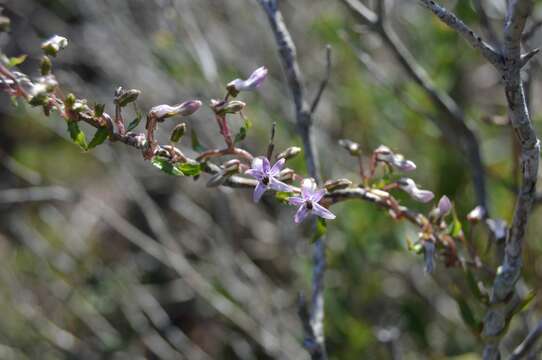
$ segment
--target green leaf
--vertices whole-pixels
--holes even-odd
[[[27,56],[28,55],[24,54],[17,57],[11,57],[8,62],[7,65],[8,68],[12,68],[17,66],[21,64],[26,60]]]
[[[316,221],[315,227],[315,231],[312,237],[312,242],[316,241],[327,233],[327,224],[325,220],[321,218],[318,217]]]
[[[249,119],[245,117],[244,120],[244,125],[240,128],[239,132],[235,135],[235,143],[237,143],[245,139],[248,131],[251,127],[252,129],[252,123]]]
[[[157,157],[156,157],[151,160],[152,164],[159,169],[167,174],[174,176],[184,176],[183,172],[178,168],[169,162],[169,160]]]
[[[192,149],[195,151],[200,152],[205,151],[205,149],[200,143],[196,132],[192,127],[191,134],[191,139]]]
[[[141,120],[143,116],[142,112],[137,108],[137,104],[136,106],[134,102],[134,109],[136,113],[136,118],[135,118],[128,124],[127,131],[131,131],[137,127],[141,121]]]
[[[452,214],[453,216],[453,220],[450,225],[449,232],[452,237],[456,237],[461,235],[462,231],[462,225],[458,218],[457,214],[454,207]]]
[[[288,198],[292,196],[292,193],[290,192],[276,192],[275,194],[275,198],[280,202],[285,204],[288,203]]]
[[[182,163],[176,166],[185,176],[196,176],[200,174],[203,169],[203,164],[197,163],[190,163],[186,162],[188,163]]]
[[[68,130],[70,134],[70,136],[74,143],[80,146],[83,150],[87,150],[88,148],[85,135],[82,130],[80,130],[78,123],[74,121],[68,121]]]
[[[109,135],[109,131],[107,128],[103,127],[97,130],[93,137],[88,145],[87,149],[91,149],[101,144],[107,139]]]

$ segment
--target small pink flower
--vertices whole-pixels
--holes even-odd
[[[236,79],[227,84],[227,90],[234,90],[232,95],[236,95],[239,91],[251,91],[259,88],[265,79],[267,75],[268,71],[266,67],[262,66],[254,71],[249,77],[248,79],[244,80],[240,79]]]
[[[320,205],[319,202],[325,194],[325,189],[318,189],[315,182],[312,178],[302,180],[301,192],[301,196],[297,196],[289,197],[288,199],[289,205],[299,206],[294,218],[295,223],[301,223],[310,213],[326,219],[334,219],[337,217],[327,209]]]
[[[397,154],[391,151],[387,146],[381,145],[374,152],[378,161],[382,161],[387,163],[401,171],[408,172],[413,171],[417,168],[413,161],[405,159],[402,154]]]
[[[257,179],[258,183],[254,190],[253,197],[254,201],[258,202],[267,189],[272,189],[278,191],[288,192],[292,191],[290,186],[278,180],[281,171],[285,163],[285,159],[279,159],[271,168],[269,161],[266,157],[255,157],[252,163],[252,168],[246,171],[245,174],[249,175]]]

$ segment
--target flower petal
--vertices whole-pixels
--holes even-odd
[[[312,178],[306,178],[302,180],[301,188],[301,192],[303,197],[310,200],[312,195],[316,189],[316,183],[314,179]]]
[[[267,189],[267,187],[261,183],[258,183],[258,184],[255,188],[253,195],[253,198],[254,202],[259,202],[260,199]]]
[[[267,157],[262,156],[260,157],[262,160],[262,170],[265,174],[269,174],[270,170],[270,164],[268,159],[267,158]]]
[[[280,181],[275,179],[276,178],[271,177],[269,187],[274,190],[278,191],[287,192],[291,192],[292,190],[290,186]]]
[[[311,200],[315,203],[317,203],[322,199],[325,194],[326,190],[324,189],[319,189],[314,192],[313,192],[311,196]]]
[[[315,203],[313,203],[313,208],[312,212],[318,216],[323,217],[321,218],[329,219],[331,220],[336,218],[336,216],[327,209],[320,205]]]
[[[279,174],[282,169],[284,165],[286,160],[283,158],[282,158],[276,162],[271,169],[269,173],[272,176],[276,176]]]
[[[259,180],[261,180],[265,175],[264,173],[259,170],[255,169],[247,169],[249,170],[245,171],[245,174],[253,177]]]
[[[252,169],[257,170],[263,173],[263,161],[264,157],[257,157],[253,159],[252,164]]]
[[[288,198],[288,202],[290,205],[299,206],[303,205],[305,201],[302,197],[297,196],[293,196]]]
[[[427,190],[423,190],[417,189],[411,193],[411,196],[416,200],[421,202],[426,203],[430,201],[434,198],[434,194],[431,191]]]
[[[296,223],[300,223],[308,216],[309,212],[303,203],[302,207],[301,205],[294,216],[294,222]]]

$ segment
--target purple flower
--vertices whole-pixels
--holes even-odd
[[[290,192],[292,190],[290,186],[282,182],[277,179],[285,163],[285,159],[281,159],[278,161],[271,167],[269,161],[265,156],[255,157],[252,163],[252,168],[246,171],[245,173],[257,179],[258,183],[254,190],[253,197],[254,201],[258,202],[267,189],[272,189],[278,191]]]
[[[240,79],[236,79],[227,84],[227,88],[234,97],[241,91],[251,91],[256,89],[261,86],[267,75],[268,71],[266,67],[262,66],[254,71],[249,77],[248,79],[244,80]]]
[[[288,197],[288,201],[290,205],[299,206],[298,210],[295,215],[294,219],[295,223],[300,223],[311,213],[316,215],[325,219],[335,219],[336,216],[318,203],[323,197],[325,193],[325,189],[318,189],[313,178],[303,179],[301,187],[301,196]]]
[[[150,115],[155,116],[158,121],[162,121],[163,119],[177,115],[184,116],[188,116],[196,112],[201,106],[202,102],[198,100],[189,100],[180,104],[171,106],[166,104],[156,106],[152,108],[149,113]]]

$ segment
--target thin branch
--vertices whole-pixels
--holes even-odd
[[[512,299],[516,298],[515,285],[521,274],[523,241],[528,220],[535,196],[540,154],[540,145],[529,114],[521,78],[521,39],[526,20],[533,8],[533,0],[515,0],[510,2],[504,30],[504,68],[502,73],[503,77],[511,122],[520,147],[520,166],[522,178],[512,222],[505,246],[505,253],[503,263],[493,285],[491,296],[491,305],[485,317],[483,335],[486,345],[484,352],[484,359],[499,359],[500,355],[499,350],[500,339],[506,330],[507,321],[515,309]]]
[[[537,325],[535,329],[529,333],[522,343],[514,350],[512,354],[509,358],[509,360],[518,360],[522,358],[527,355],[536,344],[542,334],[542,320]]]
[[[312,113],[315,109],[321,94],[317,96],[311,110],[305,101],[301,70],[297,62],[295,45],[285,24],[281,13],[278,8],[278,0],[258,0],[267,16],[277,44],[283,69],[286,75],[295,107],[297,128],[304,146],[305,161],[309,175],[319,182],[319,172],[317,159],[311,137]],[[325,237],[320,237],[314,243],[314,260],[312,294],[310,314],[310,325],[313,331],[305,334],[306,339],[305,344],[314,343],[313,347],[306,347],[313,359],[327,359],[324,334],[324,286],[323,282],[325,270]],[[330,55],[328,49],[328,60]],[[330,66],[328,61],[328,71]]]
[[[331,46],[327,44],[326,49],[326,70],[324,78],[321,83],[319,87],[318,91],[312,103],[310,111],[313,115],[320,102],[321,98],[321,97],[329,81],[331,73]]]
[[[487,35],[492,46],[497,47],[495,48],[500,49],[501,45],[499,39],[495,30],[491,23],[483,4],[483,0],[474,0],[473,3],[480,18],[480,22],[482,27],[484,28]]]
[[[504,63],[501,55],[499,52],[486,42],[460,19],[454,14],[445,8],[436,3],[436,1],[430,0],[418,0],[422,5],[429,9],[445,23],[457,32],[474,48],[480,50],[481,54],[493,65],[499,70],[503,70]]]

